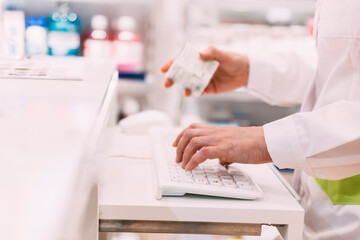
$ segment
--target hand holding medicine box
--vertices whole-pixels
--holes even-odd
[[[219,62],[215,60],[206,61],[200,58],[198,50],[189,44],[185,44],[181,51],[167,72],[165,76],[175,82],[182,85],[186,88],[191,90],[192,94],[197,97],[201,96],[201,95],[209,83],[212,77],[219,66]]]

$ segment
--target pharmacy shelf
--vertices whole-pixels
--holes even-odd
[[[88,3],[107,4],[149,4],[153,2],[155,0],[67,0],[67,2],[71,2],[76,3],[76,2],[83,3]],[[58,0],[37,0],[35,1],[52,2],[58,2]]]
[[[233,92],[216,95],[208,95],[201,97],[201,100],[208,101],[219,101],[238,102],[263,102],[262,100],[255,96],[250,94],[250,93],[243,89],[239,89]]]
[[[238,1],[230,0],[224,0],[219,3],[218,4],[221,10],[241,11],[262,10],[266,10],[270,8],[286,7],[297,12],[314,12],[316,5],[316,0],[251,0],[253,1],[243,0]]]
[[[124,79],[120,79],[118,83],[118,94],[123,95],[145,95],[149,92],[151,88],[151,84],[147,81],[140,81]]]

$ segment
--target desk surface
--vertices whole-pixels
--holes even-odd
[[[179,197],[165,197],[160,200],[156,200],[155,198],[151,166],[151,160],[137,160],[126,158],[108,158],[106,163],[103,167],[99,186],[99,201],[100,219],[144,220],[165,221],[188,221],[211,222],[254,223],[290,224],[294,221],[298,221],[302,222],[303,214],[303,210],[299,204],[283,185],[277,177],[267,165],[249,166],[249,169],[255,180],[264,192],[263,198],[256,200],[240,200],[190,195]]]
[[[56,65],[56,61],[65,61],[70,68],[84,64],[84,79],[80,81],[58,80],[0,79],[0,187],[1,191],[0,204],[0,210],[1,214],[0,227],[3,239],[65,239],[66,231],[64,224],[68,221],[72,221],[77,217],[69,218],[69,209],[81,201],[85,204],[85,200],[75,200],[74,190],[79,187],[86,162],[87,147],[90,142],[109,87],[114,65],[104,62],[94,62],[79,58],[48,58],[44,61],[50,61]],[[61,230],[64,235],[57,235]]]

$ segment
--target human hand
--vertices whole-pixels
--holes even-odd
[[[208,159],[218,158],[220,163],[223,165],[234,163],[259,164],[273,162],[268,152],[262,127],[220,127],[201,124],[192,124],[180,133],[173,144],[174,147],[177,147],[176,152],[176,163],[182,163],[182,167],[190,171],[197,167],[201,163]]]
[[[249,73],[249,58],[245,55],[222,51],[217,49],[213,47],[211,47],[206,50],[199,53],[201,58],[204,60],[215,60],[219,61],[219,66],[213,77],[204,91],[203,94],[215,94],[227,92],[234,90],[238,88],[247,86]],[[166,73],[172,64],[174,60],[173,58],[161,67],[161,72]],[[170,79],[165,79],[164,85],[167,89],[173,85],[173,81]],[[192,92],[188,89],[185,89],[184,94],[186,96],[190,96]]]

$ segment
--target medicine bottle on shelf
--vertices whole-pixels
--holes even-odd
[[[37,55],[46,55],[47,53],[47,21],[46,17],[40,16],[28,16],[26,20],[25,43],[25,47],[26,55],[30,56]]]
[[[80,31],[81,25],[80,20],[76,14],[71,9],[71,4],[67,3],[60,2],[56,11],[50,14],[48,22],[48,51],[49,55],[62,56],[78,56],[80,53]]]
[[[117,68],[119,72],[119,76],[123,74],[127,75],[128,73],[131,79],[131,74],[143,74],[143,44],[140,37],[136,33],[137,24],[133,17],[123,16],[118,19],[117,24],[117,32],[113,39],[113,57],[117,62]]]
[[[2,23],[1,27],[3,31],[3,35],[0,36],[3,42],[3,55],[8,58],[14,58],[18,59],[23,57],[25,53],[25,14],[23,11],[11,10],[5,10],[2,15]]]
[[[109,34],[108,29],[108,19],[103,15],[94,15],[91,20],[91,25],[92,31],[88,35],[84,42],[84,46],[83,53],[85,57],[96,58],[111,58],[111,43]]]

